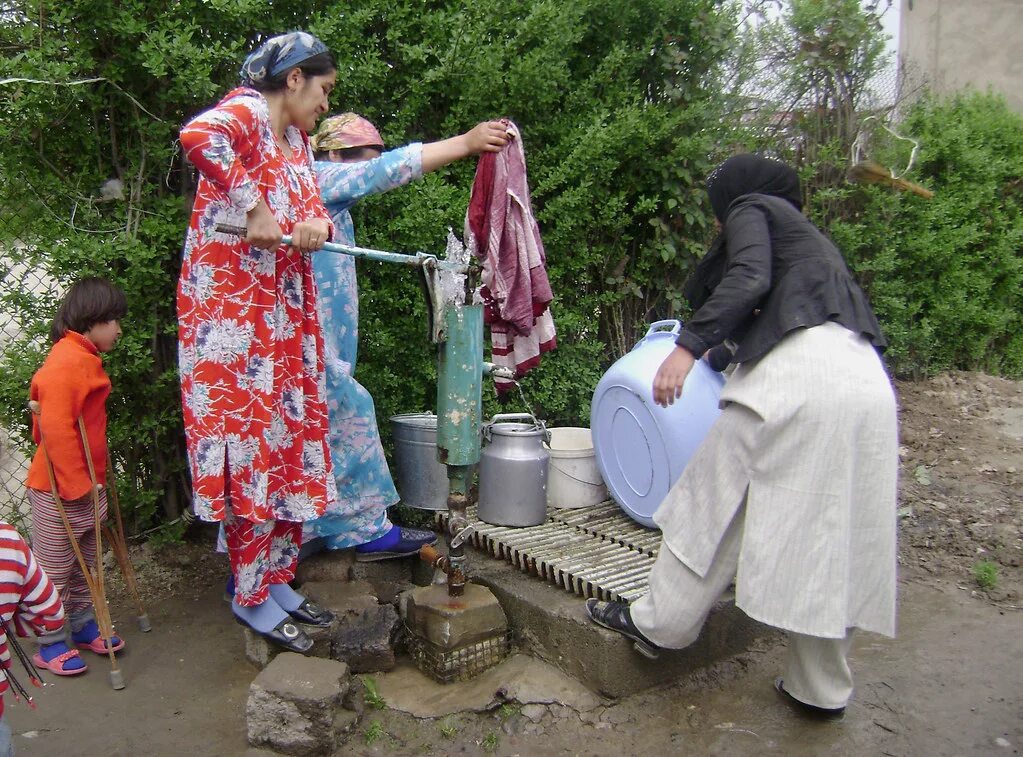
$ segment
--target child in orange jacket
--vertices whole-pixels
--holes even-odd
[[[39,403],[39,416],[33,416],[33,435],[38,447],[27,477],[28,497],[31,507],[32,547],[40,564],[57,587],[65,606],[71,631],[70,643],[62,629],[38,637],[39,650],[33,659],[37,666],[58,675],[77,675],[87,669],[75,646],[105,655],[108,649],[100,636],[86,579],[75,557],[52,492],[46,454],[53,468],[56,488],[86,562],[93,565],[95,554],[93,483],[89,472],[78,421],[82,417],[98,483],[101,520],[106,518],[107,422],[105,403],[112,387],[99,354],[112,350],[121,334],[119,320],[126,314],[126,300],[122,291],[103,278],[85,278],[73,284],[58,310],[51,328],[52,349],[31,382],[30,397]],[[123,648],[124,642],[115,635],[111,641],[115,652]]]

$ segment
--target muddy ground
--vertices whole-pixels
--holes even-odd
[[[969,373],[950,373],[925,382],[899,383],[902,434],[900,500],[900,620],[897,640],[860,634],[850,657],[858,689],[843,721],[824,725],[803,720],[778,701],[769,683],[782,668],[784,645],[773,640],[684,682],[580,711],[568,706],[510,702],[483,713],[470,712],[434,719],[418,719],[387,707],[370,709],[342,754],[660,755],[665,754],[757,755],[762,754],[919,755],[1019,754],[1023,746],[1023,601],[1023,510],[1019,472],[1023,471],[1023,384]],[[91,672],[76,679],[55,679],[38,695],[36,712],[5,697],[19,755],[246,755],[244,704],[255,671],[244,659],[240,633],[220,595],[226,560],[210,553],[208,531],[188,543],[165,550],[139,549],[137,561],[154,629],[144,636],[135,629],[132,612],[115,584],[114,617],[130,645],[121,658],[128,689],[116,693],[108,686],[106,661],[90,655]]]

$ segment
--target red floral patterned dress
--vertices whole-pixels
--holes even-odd
[[[317,517],[337,497],[328,451],[322,340],[317,320],[314,277],[310,257],[286,246],[271,251],[254,248],[237,237],[214,231],[218,222],[245,226],[246,214],[263,197],[286,235],[299,221],[329,217],[320,200],[307,134],[289,126],[285,134],[293,155],[286,156],[273,135],[267,101],[257,91],[240,87],[184,127],[180,137],[186,156],[201,172],[185,245],[177,299],[179,327],[179,361],[185,425],[196,515],[205,520],[243,519],[255,523],[277,520],[299,522]]]

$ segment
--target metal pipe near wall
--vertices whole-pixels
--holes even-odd
[[[479,431],[482,413],[483,337],[483,313],[480,305],[448,305],[444,307],[445,339],[441,346],[438,364],[438,424],[437,443],[439,461],[447,466],[450,488],[448,503],[450,515],[446,537],[448,548],[448,586],[450,596],[461,596],[466,581],[464,542],[469,526],[466,510],[468,505],[473,467],[479,462],[480,452]]]

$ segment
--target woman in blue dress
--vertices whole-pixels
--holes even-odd
[[[303,554],[318,547],[334,550],[354,547],[359,561],[381,560],[413,554],[437,538],[433,532],[392,526],[386,509],[399,501],[381,446],[373,400],[369,392],[354,379],[358,338],[358,295],[355,260],[348,255],[320,253],[313,258],[318,294],[319,317],[324,339],[330,450],[339,499],[320,517],[305,524]],[[498,121],[483,122],[464,134],[433,143],[416,143],[386,151],[378,130],[368,120],[351,112],[324,119],[312,141],[316,157],[315,168],[323,202],[335,223],[335,243],[356,245],[350,209],[363,197],[392,190],[456,160],[483,152],[499,152],[509,139],[504,126]]]

